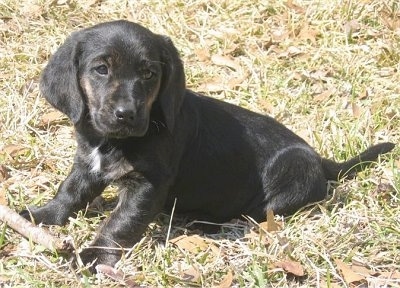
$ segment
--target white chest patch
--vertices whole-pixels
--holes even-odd
[[[90,171],[93,173],[97,173],[101,171],[101,155],[99,149],[99,147],[95,147],[89,155],[89,159]]]
[[[104,178],[112,181],[116,180],[133,171],[134,171],[134,168],[127,158],[126,159],[122,151],[115,149],[110,149],[105,153],[100,150],[100,146],[93,148],[93,149],[88,156],[87,161],[89,169],[91,173],[97,173],[101,174]]]

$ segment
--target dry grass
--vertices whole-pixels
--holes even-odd
[[[3,0],[0,4],[0,161],[8,170],[9,178],[1,176],[0,202],[7,198],[8,205],[18,210],[28,205],[42,204],[50,199],[71,165],[75,144],[70,123],[65,119],[52,119],[50,125],[44,124],[42,117],[53,111],[40,96],[38,90],[38,77],[49,56],[71,31],[103,21],[122,18],[139,22],[156,32],[169,35],[174,41],[184,59],[189,87],[253,110],[272,115],[301,135],[324,156],[343,160],[374,143],[385,141],[399,143],[400,111],[399,61],[400,57],[400,6],[397,0],[327,1],[266,1],[232,0],[227,1],[177,0],[166,1],[140,0],[135,1]],[[119,267],[128,279],[149,287],[166,286],[273,287],[336,287],[362,285],[372,287],[400,287],[400,202],[399,147],[373,168],[364,172],[355,180],[340,184],[329,201],[305,209],[292,217],[283,219],[282,230],[267,235],[255,233],[246,238],[252,225],[248,223],[225,224],[219,233],[207,235],[207,245],[194,252],[189,252],[178,245],[165,245],[169,219],[166,214],[152,224],[143,240],[122,260]],[[102,276],[94,277],[75,274],[68,260],[28,242],[2,224],[0,228],[0,287],[116,287],[124,284]],[[54,233],[71,235],[77,245],[86,245],[95,232],[99,218],[85,218],[82,212],[65,227],[50,227]],[[278,267],[277,262],[290,259],[305,269],[305,277],[296,277]],[[173,223],[170,237],[194,233],[176,219]],[[354,271],[357,265],[365,268],[360,279],[349,279],[350,272],[342,271],[339,259]]]

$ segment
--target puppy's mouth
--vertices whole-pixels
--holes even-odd
[[[140,137],[144,136],[147,132],[149,125],[149,119],[140,118],[136,120],[132,123],[122,123],[108,116],[105,116],[100,113],[96,113],[95,115],[92,115],[92,123],[94,127],[99,133],[105,137],[109,138],[113,138],[120,139],[132,137]]]

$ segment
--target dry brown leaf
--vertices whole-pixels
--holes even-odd
[[[231,54],[234,55],[233,53],[238,50],[239,46],[239,45],[234,44],[229,47],[226,47],[222,52],[223,55],[227,55]]]
[[[132,279],[126,278],[123,272],[112,267],[108,265],[100,264],[99,263],[96,267],[97,272],[98,272],[102,273],[115,281],[119,282],[125,286],[126,287],[132,288],[141,287],[134,281]]]
[[[192,253],[196,253],[200,251],[205,251],[209,249],[216,255],[217,254],[218,254],[219,249],[210,241],[198,235],[192,235],[188,236],[186,235],[182,235],[170,240],[169,242],[177,246],[182,249]]]
[[[363,90],[358,96],[358,99],[363,100],[367,99],[370,93],[368,89]]]
[[[211,57],[211,61],[216,65],[221,66],[225,66],[231,68],[236,71],[242,70],[240,64],[236,61],[234,57],[228,55],[224,55],[226,56],[216,54]]]
[[[336,260],[334,260],[337,266],[340,271],[340,273],[343,277],[346,283],[349,284],[353,283],[362,282],[366,281],[365,277],[361,275],[358,274],[352,270],[350,265],[347,264],[340,260],[334,259]]]
[[[290,75],[290,77],[291,79],[296,80],[300,80],[300,81],[305,79],[306,77],[305,75],[296,71],[294,72]]]
[[[314,70],[316,71],[312,71],[308,76],[314,80],[321,81],[326,81],[328,76],[329,77],[332,75],[331,71],[323,70]]]
[[[4,184],[0,186],[0,205],[4,205],[7,206],[6,189],[7,186],[6,183],[2,183]],[[0,165],[0,183],[1,183],[10,178],[10,176],[7,169],[4,165]]]
[[[351,270],[359,274],[361,274],[366,276],[373,275],[374,273],[374,272],[363,266],[357,265],[352,264],[351,266]]]
[[[64,117],[64,114],[58,111],[54,111],[52,112],[47,113],[43,115],[42,115],[41,119],[41,123],[39,123],[43,126],[46,126],[60,122]]]
[[[275,106],[270,102],[264,98],[259,98],[257,102],[257,106],[263,111],[267,112],[268,114],[272,114],[275,110]]]
[[[20,13],[26,17],[38,17],[43,13],[43,9],[41,6],[33,4],[28,2],[29,3],[23,3],[21,6]]]
[[[361,107],[356,104],[357,103],[352,103],[352,110],[353,116],[357,118],[361,116],[362,112],[362,111]]]
[[[8,179],[10,176],[7,169],[5,165],[0,165],[0,183]]]
[[[223,279],[218,285],[214,286],[214,288],[227,288],[231,287],[233,280],[233,275],[230,269]]]
[[[298,5],[293,3],[293,0],[288,0],[285,4],[285,6],[296,11],[298,13],[304,13],[305,11],[303,7],[302,9],[302,7]]]
[[[247,75],[244,77],[233,77],[229,79],[227,85],[229,89],[233,89],[241,85],[245,80],[246,78],[247,80]]]
[[[208,92],[220,92],[226,90],[226,88],[224,84],[221,82],[211,81],[209,82],[208,82],[201,84],[198,88],[199,91]]]
[[[21,145],[15,144],[10,144],[5,146],[0,150],[0,154],[4,153],[12,157],[15,157],[23,154],[27,151],[29,150],[29,149]]]
[[[259,223],[260,227],[266,231],[270,232],[277,231],[281,230],[281,227],[276,223],[274,218],[274,214],[272,210],[268,210],[267,213],[267,220],[268,221]]]
[[[292,58],[300,55],[304,53],[300,48],[293,46],[289,46],[286,51],[283,52],[278,55],[278,58]]]
[[[329,97],[335,93],[335,90],[333,89],[328,89],[322,92],[323,93],[317,94],[315,97],[314,95],[314,100],[320,102],[324,101],[328,99],[329,99]]]
[[[273,231],[277,231],[280,230],[281,227],[276,223],[274,218],[275,218],[274,214],[272,210],[267,210],[267,222],[268,226],[267,227],[269,232]]]
[[[305,40],[309,40],[313,43],[317,42],[316,41],[316,39],[319,33],[318,31],[312,28],[307,24],[303,26],[299,33],[297,37],[300,39]]]
[[[7,204],[6,192],[4,188],[2,187],[0,187],[0,205],[1,205],[7,206],[8,202]]]
[[[203,61],[208,61],[210,58],[210,54],[208,49],[201,48],[203,49],[195,49],[194,52],[197,57],[199,60],[200,61],[205,62]]]
[[[400,279],[400,271],[393,271],[389,272],[379,272],[378,274],[388,279]]]
[[[189,267],[183,271],[182,276],[183,279],[187,281],[194,282],[198,282],[201,276],[201,274],[199,271],[199,270],[192,266]]]
[[[292,274],[296,276],[301,277],[305,275],[303,266],[299,262],[288,260],[284,261],[281,261],[274,263],[274,266],[278,268],[282,268],[285,272]]]

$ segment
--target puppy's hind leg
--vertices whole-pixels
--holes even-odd
[[[320,158],[311,148],[304,146],[293,146],[280,151],[266,163],[263,178],[265,197],[263,208],[264,216],[268,210],[272,210],[275,214],[286,215],[292,214],[305,205],[322,200],[326,197],[327,191],[326,179],[323,172]]]

